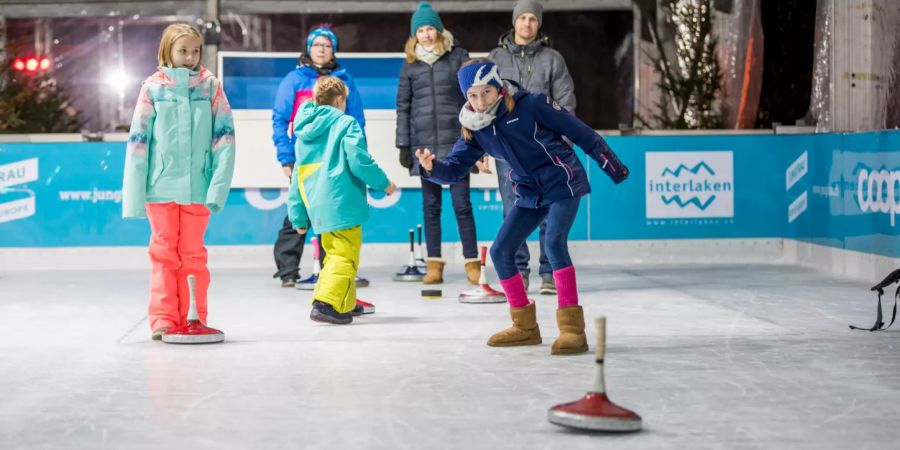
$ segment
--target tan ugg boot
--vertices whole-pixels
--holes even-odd
[[[438,258],[426,258],[427,272],[423,279],[423,284],[439,284],[443,283],[443,271],[445,263],[444,261]]]
[[[466,259],[465,266],[465,270],[468,282],[474,285],[478,285],[481,274],[481,268],[480,259],[476,258],[471,259]]]
[[[567,307],[557,309],[557,322],[560,334],[551,347],[551,354],[556,355],[577,354],[589,351],[585,333],[585,325],[582,307],[579,305]]]
[[[499,347],[513,346],[536,345],[542,342],[538,325],[536,321],[536,311],[534,302],[530,302],[529,305],[518,308],[510,308],[510,314],[513,322],[513,326],[495,334],[490,337],[487,343],[488,346]]]

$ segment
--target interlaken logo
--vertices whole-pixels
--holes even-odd
[[[733,168],[733,154],[729,151],[713,151],[709,152],[646,152],[646,216],[653,219],[672,218],[733,218],[733,195],[734,191]]]

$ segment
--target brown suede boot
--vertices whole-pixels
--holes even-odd
[[[443,271],[445,263],[440,259],[426,258],[427,272],[423,279],[423,284],[439,284],[443,283]]]
[[[585,325],[582,307],[579,305],[561,308],[557,309],[557,322],[560,334],[551,347],[551,354],[556,355],[577,354],[589,351],[585,333]]]
[[[465,263],[465,270],[468,282],[473,285],[478,285],[481,273],[481,266],[480,261],[477,257],[472,259],[467,259]]]
[[[510,308],[510,313],[513,322],[513,326],[491,336],[487,343],[488,346],[499,347],[514,346],[536,345],[542,342],[538,325],[536,321],[536,311],[534,301],[528,305],[520,308]]]

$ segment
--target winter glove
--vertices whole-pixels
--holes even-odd
[[[603,161],[601,168],[612,180],[616,184],[623,182],[629,176],[630,172],[628,168],[622,163],[614,152],[609,147],[605,146],[600,153],[600,160]]]
[[[285,164],[282,166],[284,174],[289,178],[291,178],[294,166],[294,163],[287,163],[289,164]]]
[[[399,161],[401,166],[407,169],[412,169],[413,163],[413,158],[409,147],[398,147],[399,153]]]

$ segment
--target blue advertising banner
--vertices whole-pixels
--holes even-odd
[[[125,143],[62,143],[58,144],[0,144],[0,246],[23,247],[146,245],[149,238],[149,227],[146,220],[122,220],[121,215],[121,193]],[[286,214],[286,191],[279,189],[234,189],[230,193],[225,210],[212,216],[206,238],[209,245],[244,245],[273,243]],[[363,226],[364,242],[405,242],[408,238],[408,229],[422,222],[422,198],[420,189],[403,189],[389,197],[381,193],[370,193],[371,219]],[[502,204],[495,189],[474,189],[471,196],[479,240],[492,240],[502,222]],[[456,243],[459,239],[449,191],[445,190],[443,201],[442,228],[444,241]],[[582,214],[572,232],[572,239],[587,239],[587,220]]]
[[[897,217],[900,213],[900,132],[887,131],[867,133],[816,136],[813,145],[803,149],[796,149],[788,153],[788,182],[789,220],[785,236],[822,245],[890,257],[900,257],[900,240]]]
[[[754,238],[781,237],[784,229],[784,192],[782,179],[774,175],[783,171],[782,153],[794,144],[796,137],[768,135],[607,137],[607,141],[631,170],[630,178],[621,185],[613,185],[605,174],[594,165],[589,172],[593,191],[590,204],[590,239]]]
[[[630,179],[615,186],[594,163],[581,156],[591,180],[592,194],[583,200],[570,240],[589,240],[740,238],[791,238],[833,247],[900,258],[900,241],[897,224],[900,213],[900,131],[888,131],[856,134],[800,135],[609,137],[608,141],[632,171]],[[0,144],[0,247],[104,246],[147,245],[150,232],[146,220],[121,220],[121,186],[125,143],[51,143],[45,144]],[[209,245],[272,244],[285,216],[286,191],[277,189],[233,189],[223,212],[213,215],[207,235]],[[420,189],[404,189],[392,196],[370,193],[371,218],[363,227],[365,242],[396,243],[407,241],[409,229],[422,222],[422,198]],[[495,189],[474,189],[471,196],[479,241],[491,241],[502,223],[502,205]],[[445,189],[442,222],[444,242],[459,241],[450,195]]]

